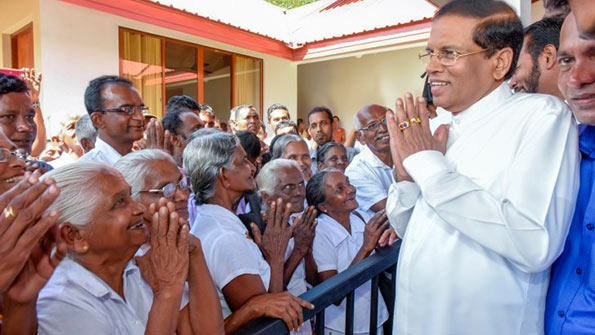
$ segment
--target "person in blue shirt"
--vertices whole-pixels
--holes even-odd
[[[560,48],[556,57],[560,68],[558,85],[579,123],[579,149],[582,155],[580,174],[580,187],[573,220],[563,252],[552,268],[552,275],[547,300],[545,319],[545,335],[570,334],[574,335],[595,334],[595,182],[595,41],[581,36],[577,28],[575,15],[571,13],[566,19],[562,27],[560,41]]]

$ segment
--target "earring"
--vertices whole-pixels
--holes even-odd
[[[82,247],[83,251],[83,252],[87,252],[89,248],[90,247],[86,244]]]

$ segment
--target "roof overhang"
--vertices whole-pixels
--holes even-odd
[[[294,61],[300,61],[381,49],[389,47],[396,47],[411,43],[427,40],[431,24],[431,19],[426,19],[339,37],[310,43],[302,46],[293,46],[279,40],[248,31],[175,8],[150,1],[143,0],[60,0],[70,3],[111,14],[154,25],[190,34],[258,52]]]

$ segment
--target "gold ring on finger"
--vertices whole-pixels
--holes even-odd
[[[410,123],[409,121],[406,121],[399,123],[399,128],[402,132],[403,131],[408,128],[409,128],[411,124]]]
[[[17,217],[16,216],[13,210],[12,206],[9,207],[4,209],[3,213],[4,213],[5,218],[13,217]]]
[[[417,123],[421,123],[421,119],[418,117],[414,117],[409,120],[410,124]]]

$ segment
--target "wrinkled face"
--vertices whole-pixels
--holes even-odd
[[[0,149],[3,149],[2,156],[4,161],[0,162],[0,194],[2,194],[17,184],[23,177],[25,170],[25,162],[9,152],[14,152],[18,148],[9,140],[7,136],[0,131]]]
[[[216,119],[214,115],[205,111],[201,111],[199,114],[200,119],[203,121],[205,129],[206,128],[214,128]]]
[[[261,127],[260,122],[260,118],[258,112],[253,108],[243,108],[238,112],[237,127],[238,128],[236,132],[245,130],[250,131],[257,135]]]
[[[291,213],[298,213],[304,211],[305,189],[305,181],[301,171],[296,168],[282,168],[277,171],[277,178],[278,182],[274,189],[274,193],[271,197],[271,202],[278,198],[282,198],[284,203],[289,203],[291,206]]]
[[[180,119],[182,123],[177,131],[182,136],[184,140],[187,140],[193,132],[204,127],[204,123],[195,113],[189,112],[180,114]]]
[[[13,92],[0,96],[0,127],[4,133],[18,148],[23,149],[29,154],[31,153],[31,148],[37,133],[37,127],[34,119],[35,115],[35,111],[32,104],[31,98],[28,92],[17,93]]]
[[[182,175],[176,164],[167,160],[157,160],[151,162],[150,172],[145,176],[143,185],[140,191],[156,190],[164,187],[169,184],[178,184],[182,179]],[[188,220],[188,215],[187,202],[190,190],[182,190],[178,185],[174,194],[167,199],[175,204],[176,211],[182,219]],[[161,197],[165,197],[163,193],[159,192],[139,192],[139,202],[147,208],[154,202],[157,206]],[[146,222],[150,222],[151,218],[147,209],[144,216]]]
[[[570,7],[576,18],[576,23],[579,33],[585,38],[591,39],[595,39],[595,20],[593,15],[595,12],[595,1],[591,0],[569,0]]]
[[[348,164],[349,164],[348,157],[345,148],[342,146],[334,146],[327,150],[324,162],[319,162],[319,170],[322,170],[326,168],[334,168],[339,170],[344,173]]]
[[[130,188],[121,174],[112,169],[106,169],[96,175],[96,191],[100,195],[97,199],[95,208],[92,213],[90,223],[80,229],[80,235],[89,243],[89,251],[97,254],[119,252],[123,254],[133,253],[143,244],[147,241],[148,233],[146,226],[143,221],[144,206],[134,201],[130,196]]]
[[[298,142],[290,142],[285,148],[281,157],[284,158],[296,161],[298,164],[305,180],[309,181],[312,175],[311,166],[312,160],[309,154],[309,151],[307,145],[303,140]]]
[[[373,153],[390,152],[390,140],[388,131],[384,121],[386,118],[387,109],[383,106],[373,105],[367,109],[358,112],[357,116],[360,123],[363,127],[360,133],[368,147]]]
[[[489,93],[494,85],[495,81],[491,72],[491,64],[483,52],[459,58],[453,66],[444,66],[439,63],[438,58],[433,56],[426,69],[428,74],[435,105],[443,108],[451,112],[457,113],[467,108]],[[454,15],[446,15],[433,22],[430,38],[428,42],[428,48],[435,51],[456,51],[460,53],[465,53],[478,51],[483,49],[473,42],[472,36],[474,28],[478,21],[477,19],[462,17]]]
[[[144,133],[144,116],[140,110],[131,115],[127,115],[121,112],[107,112],[101,115],[104,123],[103,127],[100,126],[100,130],[103,130],[104,134],[119,143],[132,143],[142,138]],[[104,87],[101,92],[103,100],[103,110],[128,106],[133,107],[145,106],[138,93],[134,88],[123,85],[112,84]]]
[[[249,192],[256,190],[256,183],[253,177],[256,169],[254,165],[249,160],[245,151],[241,145],[238,145],[235,154],[232,167],[226,175],[230,180],[230,190],[240,193]]]
[[[324,207],[320,206],[322,208],[327,208],[327,213],[338,212],[350,212],[358,208],[358,203],[356,200],[356,191],[355,187],[351,185],[348,178],[343,173],[336,171],[332,171],[327,173],[324,179],[325,197]]]
[[[309,116],[309,130],[312,137],[317,144],[321,146],[328,142],[332,140],[332,136],[333,124],[332,119],[329,118],[326,112],[313,113],[313,114]]]
[[[288,111],[284,109],[276,109],[271,112],[269,124],[271,128],[271,129],[275,129],[276,126],[280,121],[285,120],[290,120],[290,116]]]
[[[541,75],[541,71],[538,62],[534,62],[531,55],[527,52],[526,45],[527,47],[529,37],[526,37],[518,60],[517,67],[511,80],[509,86],[516,92],[533,93],[537,93],[539,88],[539,82]]]
[[[574,15],[571,13],[565,21],[562,27],[560,39],[560,48],[557,57],[558,64],[560,69],[558,80],[558,87],[570,106],[575,116],[582,124],[595,125],[595,40],[584,39],[579,36],[579,32],[576,26]]]

